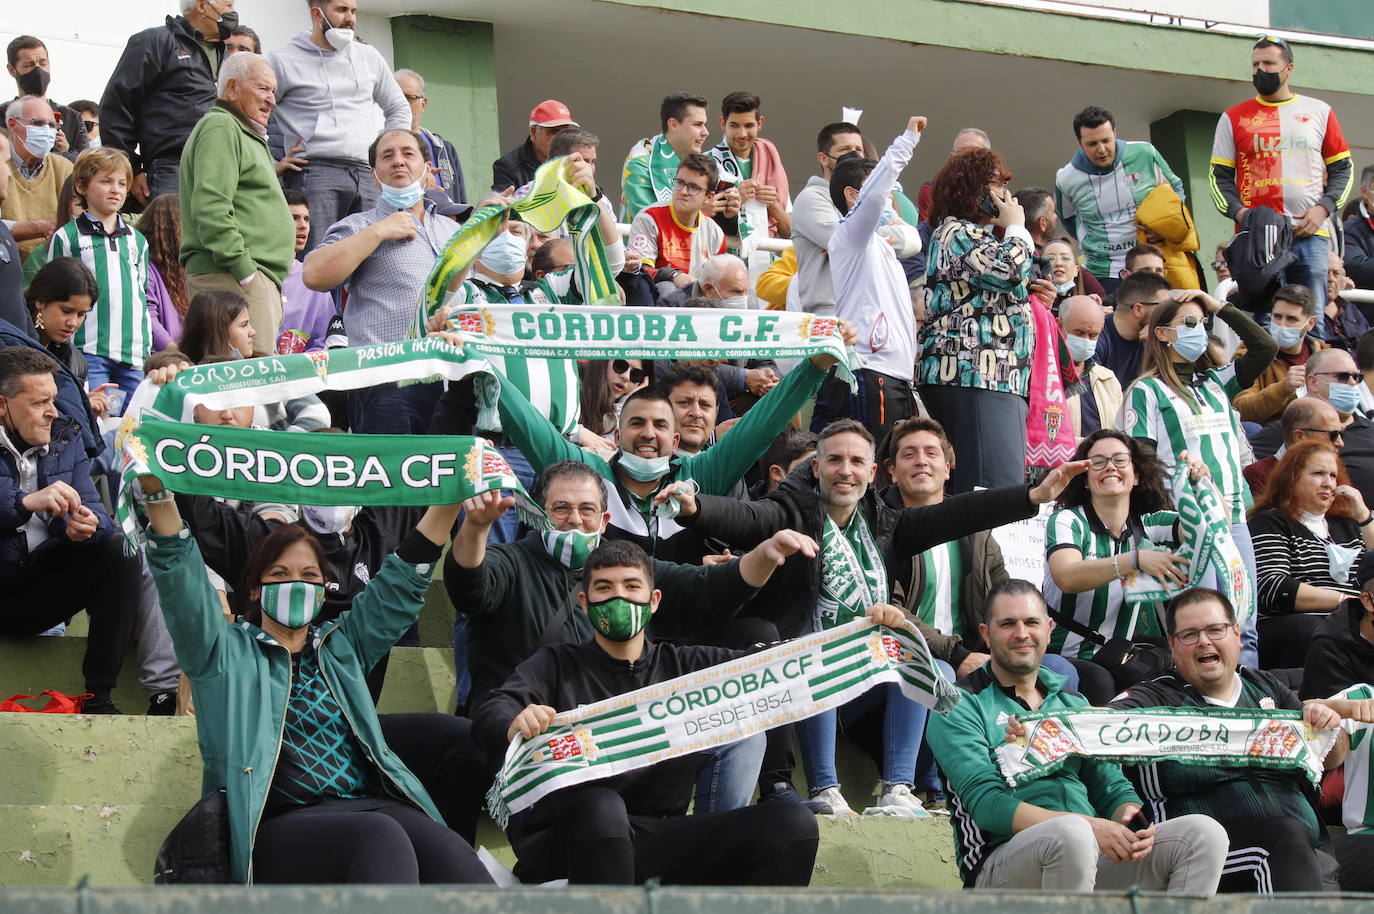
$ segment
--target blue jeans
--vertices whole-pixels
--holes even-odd
[[[300,172],[289,172],[282,178],[285,188],[302,191],[308,199],[311,218],[311,228],[306,252],[312,251],[335,223],[349,215],[369,209],[375,205],[379,195],[370,168],[364,163],[312,159]]]
[[[150,200],[164,194],[179,194],[179,178],[180,160],[179,156],[175,158],[160,158],[154,159],[147,163],[145,171],[150,194]]]
[[[924,738],[923,732],[917,759],[914,787],[919,791],[933,790],[943,798],[943,789],[933,754]],[[956,679],[956,672],[950,665],[938,659],[935,663],[947,681],[953,683]]]
[[[349,391],[348,398],[350,428],[352,432],[362,434],[426,434],[443,388],[438,381],[400,387],[395,383],[385,383]]]
[[[471,690],[471,680],[467,661],[466,614],[456,610],[453,634],[453,646],[457,684],[457,701],[460,708],[465,705]],[[516,447],[505,447],[499,449],[518,479],[528,492],[533,489],[535,478],[534,471],[525,456]],[[489,532],[488,542],[494,544],[514,542],[518,536],[519,520],[515,510],[506,512],[492,527]],[[747,797],[743,805],[748,803]]]
[[[884,682],[843,706],[798,722],[796,726],[803,764],[809,789],[812,793],[839,784],[835,766],[837,719],[843,718],[852,720],[882,703],[884,708],[882,779],[885,785],[895,783],[912,784],[917,754],[924,732],[928,711],[926,707],[904,696],[896,684]]]
[[[1315,236],[1294,240],[1292,248],[1298,259],[1285,270],[1284,282],[1306,286],[1310,290],[1316,302],[1318,316],[1322,315],[1327,297],[1327,278],[1330,243],[1330,238]],[[1312,332],[1321,339],[1323,331],[1322,321],[1318,320],[1316,328]]]
[[[1242,522],[1231,526],[1232,536],[1241,555],[1253,592],[1257,578],[1255,554],[1250,531],[1246,523]],[[1241,635],[1242,645],[1240,663],[1253,668],[1259,668],[1257,617],[1257,611],[1242,627]],[[1246,607],[1235,607],[1237,614],[1244,614],[1250,610]]]
[[[91,390],[103,383],[114,382],[126,395],[131,396],[145,376],[140,368],[90,353],[85,353],[88,366],[87,384]]]
[[[723,812],[746,807],[750,804],[759,775],[766,744],[766,735],[759,733],[736,742],[720,746],[702,753],[702,764],[698,771],[693,814],[705,814]]]

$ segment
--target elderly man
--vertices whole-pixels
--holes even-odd
[[[1320,847],[1324,831],[1317,817],[1314,792],[1299,770],[1200,765],[1164,760],[1137,767],[1131,774],[1158,829],[1195,815],[1210,816],[1225,828],[1231,843],[1219,890],[1225,892],[1273,892],[1334,890],[1334,862]],[[1281,679],[1268,672],[1240,667],[1241,638],[1233,608],[1221,592],[1193,587],[1173,599],[1166,608],[1165,625],[1176,672],[1132,687],[1112,700],[1112,708],[1279,709],[1302,711],[1304,721],[1314,730],[1339,728],[1343,718],[1374,721],[1374,702],[1343,699],[1300,701]],[[1340,767],[1350,745],[1343,732],[1323,762],[1328,770]]]
[[[26,347],[0,348],[0,585],[5,595],[0,612],[0,635],[37,635],[84,609],[91,619],[83,668],[86,689],[93,696],[84,703],[86,713],[120,713],[110,699],[132,631],[137,607],[138,560],[123,555],[122,541],[92,484],[91,470],[78,423],[57,410],[56,361],[46,354]]]
[[[410,129],[421,137],[425,145],[425,151],[430,163],[435,187],[445,193],[453,202],[467,203],[467,191],[461,161],[454,144],[441,136],[421,126],[421,121],[428,105],[425,80],[419,73],[409,69],[399,69],[393,74],[411,111]]]
[[[1096,362],[1096,347],[1105,325],[1105,312],[1097,300],[1085,295],[1069,297],[1060,306],[1058,320],[1079,377],[1087,387],[1082,393],[1068,398],[1068,408],[1076,437],[1082,438],[1103,427],[1112,427],[1123,400],[1121,383],[1112,371]]]
[[[1,213],[6,220],[24,224],[16,234],[20,241],[19,248],[21,258],[26,258],[52,231],[58,219],[58,199],[62,185],[72,173],[73,163],[52,151],[59,128],[56,116],[47,101],[35,96],[24,96],[10,103],[6,111],[6,128],[12,152],[8,158],[9,188]]]
[[[21,259],[19,255],[18,244],[8,224],[0,220],[0,317],[29,335],[33,334],[32,321],[25,301]],[[2,212],[9,186],[10,171],[0,167],[0,212]],[[0,159],[9,160],[10,156],[9,141],[0,132]]]
[[[380,107],[386,130],[408,129],[413,115],[387,63],[375,47],[353,41],[358,11],[356,0],[309,0],[311,30],[297,34],[285,47],[269,55],[277,80],[276,100],[279,106],[273,119],[272,148],[277,159],[299,148],[307,159],[301,170],[283,174],[287,187],[306,193],[313,218],[308,250],[314,250],[334,224],[348,215],[368,210],[376,204],[378,191],[367,161],[367,142],[376,135],[375,116]]]
[[[519,189],[532,180],[539,166],[550,158],[549,147],[554,136],[567,129],[579,127],[565,103],[551,99],[542,102],[531,111],[529,122],[529,135],[522,144],[493,162],[493,191],[504,192],[512,188]]]
[[[254,333],[253,356],[273,355],[283,312],[280,290],[294,252],[294,225],[266,142],[266,128],[275,103],[276,79],[266,57],[242,51],[225,60],[219,71],[219,98],[193,130],[183,152],[180,174],[180,203],[182,230],[181,262],[185,268],[188,299],[208,290],[228,290],[246,298]]]
[[[303,277],[306,287],[324,292],[343,285],[349,293],[348,332],[353,346],[402,341],[413,319],[424,281],[459,225],[438,213],[423,195],[422,186],[428,167],[421,136],[405,128],[385,131],[370,146],[366,156],[381,197],[370,209],[346,217],[334,224],[304,262]],[[354,432],[405,434],[425,432],[439,394],[438,384],[415,384],[400,389],[392,382],[350,393],[350,421]]]
[[[101,98],[103,145],[119,148],[129,154],[136,174],[130,193],[141,203],[161,194],[179,192],[178,169],[183,150],[194,127],[215,101],[217,72],[223,57],[223,41],[237,23],[236,0],[180,0],[181,16],[167,16],[165,23],[131,36]]]

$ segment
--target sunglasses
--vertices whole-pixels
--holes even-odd
[[[98,126],[98,122],[90,120],[83,120],[82,123],[87,133],[93,133]]]
[[[1172,325],[1176,327],[1181,326],[1191,329],[1197,327],[1202,323],[1202,319],[1194,315],[1190,315],[1183,318],[1179,325]]]
[[[630,381],[636,384],[641,383],[647,378],[647,373],[645,369],[639,368],[632,368],[627,360],[623,359],[616,359],[611,364],[612,371],[617,374],[624,375],[628,375]]]
[[[1353,384],[1357,383],[1363,379],[1363,375],[1358,372],[1335,371],[1333,372],[1321,372],[1313,373],[1317,376],[1332,378],[1343,384]]]
[[[1335,430],[1312,428],[1302,427],[1300,430],[1313,435],[1320,436],[1327,436],[1332,444],[1338,444],[1342,438],[1342,430]]]

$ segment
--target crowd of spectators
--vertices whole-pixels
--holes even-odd
[[[478,807],[512,738],[536,738],[561,713],[860,618],[915,626],[963,700],[945,717],[884,685],[839,708],[718,748],[555,792],[508,822],[521,880],[806,885],[812,876],[820,816],[855,815],[835,762],[839,732],[873,757],[882,778],[867,812],[953,818],[960,874],[970,887],[1075,890],[1137,886],[1183,894],[1374,888],[1374,807],[1367,804],[1374,691],[1374,331],[1356,288],[1374,288],[1374,165],[1358,176],[1333,109],[1293,88],[1294,50],[1283,38],[1259,39],[1249,61],[1257,94],[1221,115],[1210,161],[1212,200],[1195,201],[1155,146],[1119,138],[1111,111],[1090,104],[1071,123],[1077,146],[1052,187],[1013,188],[1013,152],[977,126],[961,129],[948,156],[923,153],[924,116],[870,142],[855,122],[815,124],[817,171],[793,196],[757,94],[665,96],[659,127],[625,156],[618,211],[598,178],[599,139],[555,98],[533,106],[526,140],[493,163],[491,192],[479,192],[454,143],[426,127],[425,75],[391,68],[358,34],[355,0],[308,0],[309,29],[267,54],[228,0],[181,0],[180,14],[131,37],[100,102],[48,99],[51,64],[43,41],[25,35],[7,47],[16,90],[0,136],[0,634],[53,635],[86,611],[85,713],[120,714],[111,695],[132,645],[152,715],[194,706],[209,787],[226,788],[229,880],[268,882],[490,882],[473,848]],[[195,408],[196,423],[305,433],[478,435],[489,440],[542,507],[553,529],[530,530],[499,491],[431,508],[257,503],[170,491],[151,474],[136,483],[143,544],[130,555],[116,529],[114,429],[134,392],[199,364],[399,342],[412,330],[425,281],[476,208],[518,199],[547,162],[598,207],[593,232],[621,305],[685,309],[779,309],[836,318],[863,363],[851,390],[827,353],[796,362],[489,357],[500,387],[496,410],[479,410],[476,381],[387,384],[269,404]],[[1287,709],[1340,736],[1324,765],[1344,772],[1344,803],[1326,804],[1297,771],[1076,759],[1045,778],[1008,788],[994,761],[1024,712],[1089,706]],[[462,312],[490,304],[583,306],[570,231],[544,233],[510,214],[453,285],[430,329],[456,346]],[[455,608],[456,714],[376,714],[390,648],[416,643],[414,626],[435,571]],[[1175,481],[1211,489],[1252,604],[1233,604],[1234,580],[1190,578]],[[1012,579],[993,529],[1020,522],[1044,531],[1043,578]],[[1237,224],[1206,270],[1189,206],[1212,204]],[[1137,601],[1130,582],[1143,573],[1180,595]],[[1122,644],[1160,661],[1147,677],[1122,664]]]

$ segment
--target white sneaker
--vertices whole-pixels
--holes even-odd
[[[921,818],[930,817],[930,813],[925,809],[921,801],[912,791],[909,785],[902,783],[886,784],[875,805],[871,808],[872,814],[900,815]],[[870,810],[864,810],[867,815]]]
[[[848,804],[838,786],[832,786],[811,793],[810,799],[823,803],[828,808],[828,812],[817,813],[822,815],[843,816],[852,816],[856,814]]]

